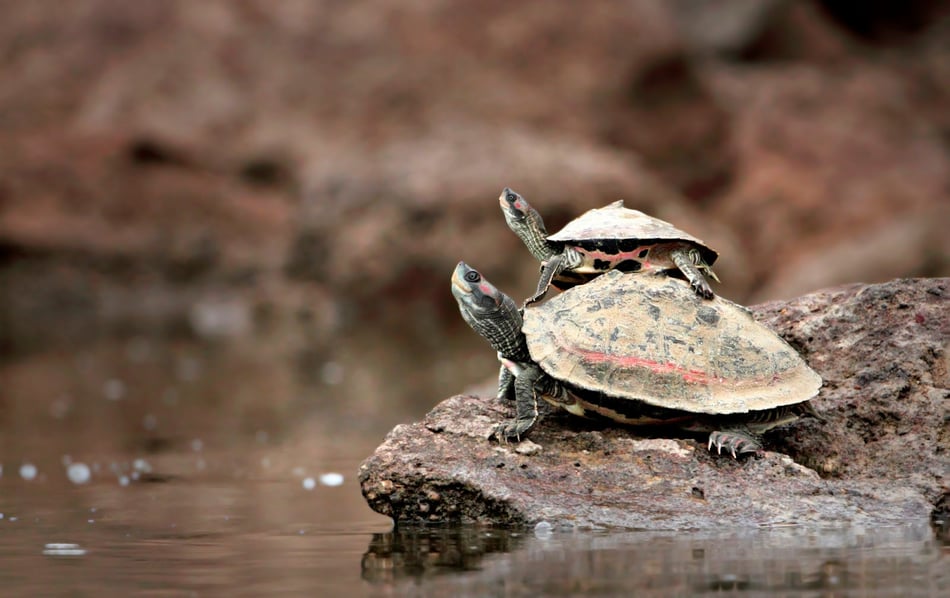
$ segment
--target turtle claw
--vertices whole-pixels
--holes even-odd
[[[514,419],[497,424],[494,428],[490,438],[494,438],[501,444],[508,444],[511,440],[515,443],[521,442],[522,437],[532,425],[534,421],[521,421]]]
[[[713,291],[707,282],[703,279],[695,279],[689,283],[691,287],[696,294],[705,299],[712,299],[714,295]]]
[[[760,443],[755,437],[748,433],[741,431],[730,430],[728,431],[715,431],[710,434],[707,449],[711,451],[715,445],[717,454],[721,455],[724,447],[734,459],[738,459],[738,455],[746,453],[753,453],[759,451],[762,447]]]

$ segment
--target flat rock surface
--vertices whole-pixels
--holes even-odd
[[[397,426],[359,470],[363,494],[372,508],[399,521],[473,521],[498,524],[530,524],[542,521],[580,527],[618,527],[644,529],[706,529],[727,526],[878,524],[927,518],[948,492],[950,395],[950,279],[904,279],[876,285],[854,285],[819,291],[787,302],[774,302],[753,307],[756,317],[787,339],[822,376],[826,383],[813,405],[826,421],[805,420],[768,432],[765,452],[739,460],[707,452],[704,438],[660,430],[648,431],[601,424],[555,412],[546,414],[522,443],[503,445],[487,440],[493,426],[511,414],[511,406],[499,403],[491,392],[451,397],[435,407],[422,422]]]

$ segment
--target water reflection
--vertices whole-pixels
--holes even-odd
[[[521,533],[475,527],[433,527],[429,528],[398,528],[388,533],[374,534],[367,550],[363,557],[361,566],[363,579],[379,584],[391,584],[406,579],[419,581],[427,577],[463,571],[479,570],[485,555],[516,552],[523,544],[525,539]]]
[[[946,596],[950,590],[950,564],[929,527],[922,524],[903,527],[812,530],[793,528],[705,533],[616,532],[588,533],[556,530],[552,533],[512,532],[479,528],[407,528],[374,535],[362,560],[362,577],[387,593],[398,594],[408,587],[423,584],[428,594],[507,595],[578,595],[583,594],[661,596],[676,595],[689,596],[741,592],[747,595],[800,593],[817,596],[865,595]]]
[[[486,595],[672,595],[796,593],[819,596],[852,594],[948,596],[948,559],[928,527],[812,531],[792,529],[711,534],[583,533],[543,526],[522,532],[482,528],[392,528],[389,520],[370,511],[359,492],[358,463],[372,452],[395,421],[377,405],[389,371],[368,374],[372,366],[350,358],[320,369],[316,381],[301,375],[300,364],[281,343],[198,343],[184,340],[138,338],[93,344],[78,351],[52,350],[0,362],[0,596],[93,595],[97,596],[158,595]]]

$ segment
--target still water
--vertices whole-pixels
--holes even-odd
[[[6,360],[0,370],[0,596],[216,596],[220,595],[433,596],[699,595],[858,596],[950,596],[950,550],[923,521],[890,528],[722,530],[718,533],[592,532],[543,527],[514,531],[480,528],[392,529],[391,522],[366,508],[356,480],[357,467],[394,424],[422,414],[424,406],[403,405],[397,397],[389,408],[350,396],[353,387],[385,387],[385,381],[372,381],[373,368],[356,360],[327,361],[316,378],[302,374],[300,362],[287,347],[132,339],[70,350],[41,352]]]

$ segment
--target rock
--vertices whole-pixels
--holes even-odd
[[[913,83],[907,81],[899,65],[848,70],[845,76],[812,66],[796,65],[782,69],[749,73],[729,67],[712,67],[704,72],[713,95],[733,116],[731,148],[735,157],[733,182],[713,208],[717,217],[741,230],[747,251],[756,256],[753,278],[769,282],[752,295],[752,301],[792,297],[815,289],[810,283],[881,282],[896,276],[945,276],[950,257],[950,242],[942,230],[950,174],[943,144],[930,122],[930,116],[919,109]],[[871,255],[847,250],[856,241],[868,241]],[[803,268],[812,271],[804,277],[798,272]]]
[[[362,491],[371,508],[400,522],[479,522],[508,525],[550,522],[556,525],[650,529],[697,529],[723,526],[832,525],[855,523],[879,525],[912,519],[925,520],[948,490],[950,435],[947,424],[950,395],[950,279],[904,279],[876,285],[856,285],[820,291],[788,302],[775,302],[753,307],[757,319],[772,327],[797,348],[826,381],[813,405],[826,421],[804,420],[766,434],[767,452],[738,461],[710,454],[701,438],[640,436],[645,431],[599,424],[550,410],[531,431],[529,451],[487,440],[493,426],[511,413],[492,396],[460,395],[441,402],[420,422],[396,427],[360,469]]]

